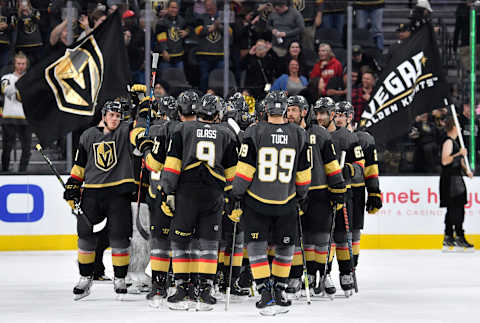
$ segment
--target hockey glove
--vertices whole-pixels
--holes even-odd
[[[380,192],[369,192],[366,204],[366,211],[370,214],[374,214],[378,212],[382,207],[382,203],[381,194]]]
[[[351,163],[345,163],[345,164],[342,170],[342,174],[344,178],[345,181],[349,181],[354,177],[355,173],[355,171]]]
[[[237,200],[234,204],[233,209],[230,214],[227,215],[230,220],[237,223],[240,221],[240,218],[243,213],[243,212],[240,207],[240,202],[238,201]]]
[[[63,197],[67,202],[72,209],[73,211],[75,208],[75,202],[81,201],[80,200],[81,194],[80,190],[81,184],[81,182],[71,177],[70,177],[65,185],[65,190],[63,196]]]
[[[135,146],[140,152],[145,153],[145,151],[150,150],[153,148],[154,142],[149,136],[145,136],[145,132],[143,131],[137,135],[137,136],[135,140],[136,146]]]
[[[171,194],[167,195],[163,190],[160,193],[161,202],[161,206],[160,207],[163,213],[169,217],[173,217],[175,209],[175,196]]]
[[[300,216],[302,216],[306,212],[308,208],[308,204],[309,202],[308,197],[306,197],[302,199],[298,199],[298,206],[299,210],[298,211]]]

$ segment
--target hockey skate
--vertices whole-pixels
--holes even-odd
[[[167,298],[167,301],[169,309],[174,310],[183,310],[187,311],[188,310],[190,306],[189,291],[189,283],[187,282],[179,282],[176,287],[176,291],[175,294]]]
[[[167,289],[166,282],[167,284],[167,279],[166,275],[162,275],[164,276],[158,276],[155,281],[153,281],[151,290],[146,296],[146,298],[149,302],[150,307],[159,308],[163,301],[167,296]]]
[[[209,280],[202,280],[200,284],[197,300],[196,305],[196,311],[210,311],[214,309],[214,305],[217,303],[217,299],[212,295],[213,289],[213,281]]]
[[[456,250],[456,242],[453,236],[447,235],[444,236],[442,252],[455,252]]]
[[[126,278],[126,281],[128,294],[138,294],[148,292],[151,290],[150,279],[147,275],[141,272],[129,272]]]
[[[286,290],[287,298],[290,300],[300,299],[302,287],[302,282],[301,278],[290,278],[289,281],[288,286]]]
[[[127,294],[127,288],[125,280],[125,278],[119,278],[115,277],[114,280],[114,290],[117,296],[116,298],[121,301],[125,299],[125,295]]]
[[[95,283],[111,283],[112,281],[112,279],[106,275],[104,274],[100,275],[94,275],[93,277],[93,281],[94,279]]]
[[[344,292],[346,298],[348,298],[353,295],[354,283],[353,276],[350,272],[349,274],[340,274],[340,283],[341,287]]]
[[[327,297],[331,300],[333,300],[336,292],[336,288],[330,275],[331,274],[327,274],[325,277],[321,277],[320,282],[318,289],[316,289],[315,294],[323,297]]]
[[[90,293],[90,289],[92,285],[92,280],[93,280],[92,276],[81,276],[79,281],[77,285],[75,286],[73,290],[74,298],[75,301],[79,300],[89,295]]]
[[[462,252],[474,252],[474,245],[471,244],[466,240],[464,235],[459,235],[455,237],[456,250]]]
[[[264,316],[274,316],[275,314],[275,301],[272,294],[272,289],[269,281],[265,283],[260,285],[258,290],[261,296],[260,300],[256,302],[256,306],[259,310],[259,313]]]

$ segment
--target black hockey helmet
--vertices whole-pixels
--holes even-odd
[[[268,93],[266,97],[265,98],[265,109],[268,114],[271,115],[283,116],[285,113],[287,109],[287,97],[284,91],[273,91],[269,93]]]
[[[243,95],[239,92],[238,92],[231,96],[228,100],[234,110],[241,111],[249,111],[249,107]]]
[[[346,115],[347,116],[353,115],[354,111],[354,109],[351,103],[347,101],[341,101],[335,104],[335,112],[338,113],[342,113]]]
[[[335,110],[335,103],[333,99],[329,97],[322,97],[317,100],[313,106],[313,110],[315,113],[320,112],[331,112]]]
[[[197,108],[195,112],[198,116],[202,117],[208,120],[213,120],[213,119],[222,109],[222,105],[218,97],[214,95],[210,94],[205,94],[201,99],[199,105],[198,103]]]
[[[164,115],[166,115],[170,120],[174,120],[178,119],[177,108],[178,108],[176,99],[174,97],[170,96],[166,96],[159,99],[159,114]]]
[[[303,96],[299,95],[296,95],[288,97],[287,102],[287,107],[293,106],[297,106],[301,109],[299,110],[308,110],[309,106],[307,101]]]
[[[190,90],[188,90],[181,93],[180,94],[177,99],[178,108],[179,112],[183,115],[191,115],[195,114],[197,106],[198,106],[200,99],[199,95],[194,91]]]
[[[102,108],[102,116],[105,116],[107,112],[108,111],[120,113],[121,117],[119,117],[123,120],[124,113],[121,102],[115,101],[107,101]]]

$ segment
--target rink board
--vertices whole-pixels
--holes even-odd
[[[63,190],[55,176],[18,176],[0,176],[0,251],[33,250],[69,250],[76,249],[76,221],[68,206],[62,199]],[[384,208],[375,215],[366,214],[361,244],[362,249],[439,249],[441,245],[445,210],[439,208],[438,193],[439,177],[388,177],[384,176],[380,178]],[[480,179],[465,179],[467,185],[469,201],[465,208],[466,212],[464,227],[468,237],[478,248],[480,244]]]

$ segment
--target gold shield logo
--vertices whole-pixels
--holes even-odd
[[[106,142],[102,142],[93,144],[95,159],[95,165],[101,170],[106,172],[113,168],[117,163],[117,158],[115,142],[113,141]]]
[[[94,113],[97,99],[103,80],[104,66],[103,57],[100,49],[92,34],[76,47],[72,49],[67,49],[64,55],[45,69],[45,77],[55,96],[58,107],[61,111],[78,115],[83,115],[92,116]]]
[[[219,32],[215,31],[214,31],[210,33],[209,33],[206,38],[206,39],[212,43],[215,43],[220,40],[220,36],[221,37]]]
[[[180,37],[178,32],[178,28],[172,26],[168,31],[168,35],[169,39],[175,42],[179,41]]]
[[[300,12],[302,12],[305,8],[305,1],[303,0],[293,0],[293,6]]]

